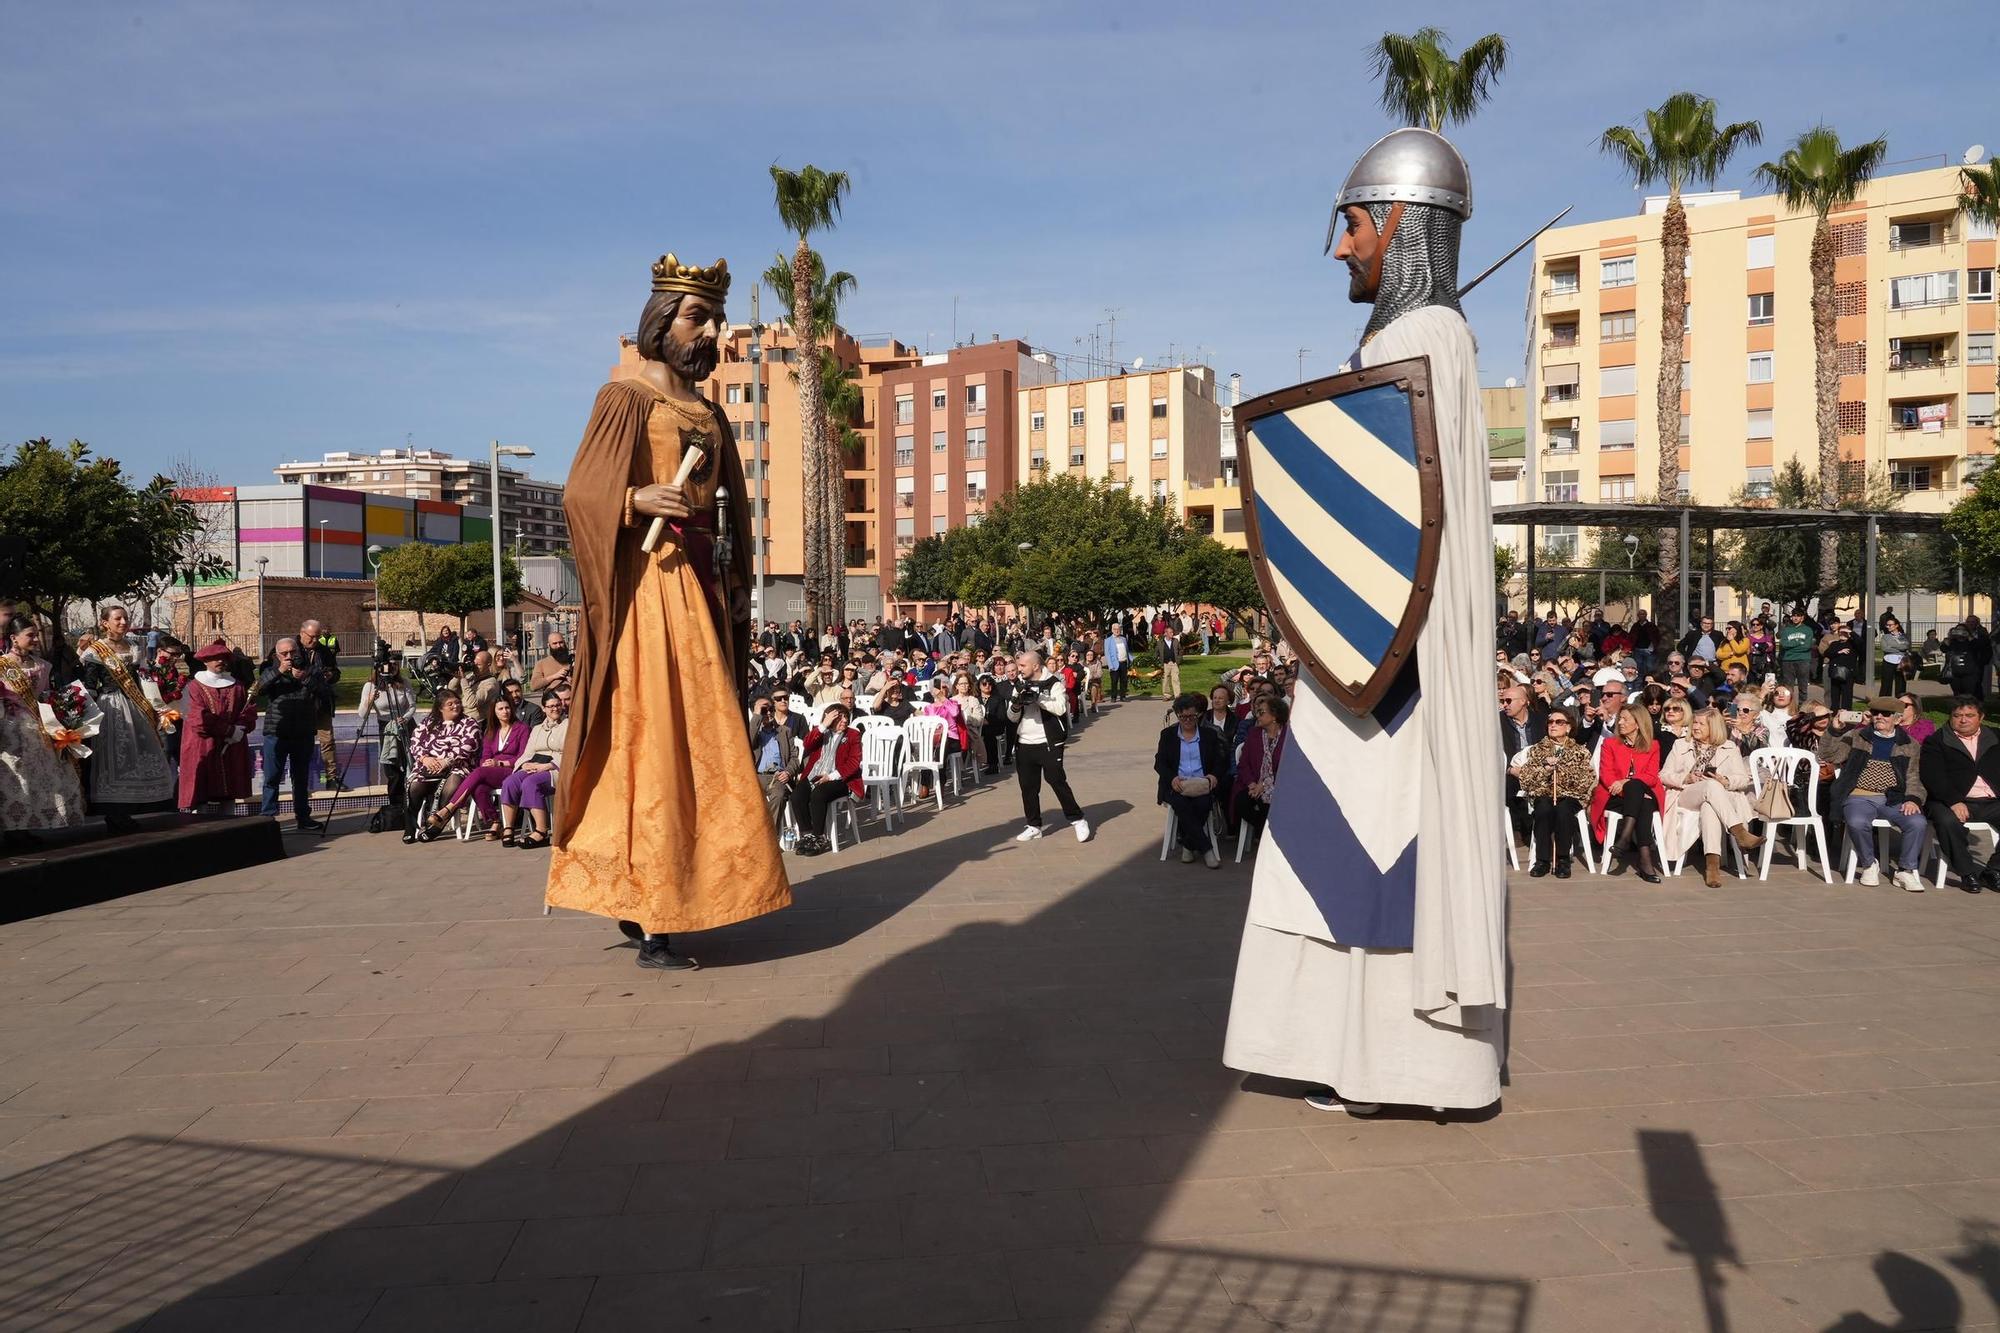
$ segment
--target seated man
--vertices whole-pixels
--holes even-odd
[[[1947,862],[1964,892],[2000,891],[2000,844],[1984,868],[1977,864],[1971,854],[1967,823],[1981,823],[2000,830],[2000,733],[1983,726],[1983,710],[1979,700],[1968,695],[1953,698],[1948,729],[1936,731],[1921,746],[1919,766],[1922,783],[1928,798],[1926,812]]]
[[[1922,780],[1917,745],[1900,725],[1901,702],[1890,698],[1876,698],[1869,703],[1870,724],[1839,737],[1838,776],[1834,785],[1832,810],[1838,815],[1852,844],[1862,884],[1872,886],[1880,883],[1873,823],[1878,818],[1892,824],[1902,835],[1894,883],[1909,892],[1924,891],[1918,872],[1930,828],[1922,812],[1927,796]]]
[[[1155,759],[1159,803],[1170,807],[1176,815],[1182,863],[1191,863],[1198,853],[1211,869],[1222,864],[1209,832],[1210,813],[1226,772],[1225,746],[1218,732],[1201,724],[1206,705],[1202,696],[1191,692],[1178,695],[1173,706],[1176,722],[1161,731]]]
[[[756,724],[751,742],[753,763],[764,788],[768,813],[775,824],[788,796],[788,776],[797,766],[800,742],[804,734],[802,719],[790,714],[788,696],[780,695],[775,699],[759,700],[755,706]]]

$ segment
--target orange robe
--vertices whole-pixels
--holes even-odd
[[[736,559],[716,573],[740,586],[749,544],[742,468],[727,423],[711,402],[697,413],[668,401],[644,381],[620,380],[602,388],[566,488],[565,506],[584,600],[575,647],[575,698],[558,791],[547,903],[638,923],[651,933],[699,932],[781,909],[791,903],[790,888],[741,720],[740,691],[747,623],[732,623],[722,581],[706,581],[717,486],[727,486]],[[673,480],[688,429],[707,435],[711,458],[684,488],[694,517],[687,531],[670,532],[651,554],[639,546],[650,519],[622,524],[625,488]]]

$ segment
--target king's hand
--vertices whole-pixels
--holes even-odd
[[[689,517],[691,513],[681,487],[670,484],[653,484],[635,489],[633,495],[633,510],[635,514],[647,517],[663,517],[669,519],[681,519]]]

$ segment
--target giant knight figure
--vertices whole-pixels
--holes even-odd
[[[1294,704],[1289,745],[1256,867],[1223,1056],[1230,1067],[1326,1087],[1308,1099],[1322,1109],[1368,1115],[1386,1103],[1442,1108],[1482,1108],[1498,1100],[1507,997],[1502,769],[1490,679],[1491,539],[1486,440],[1477,388],[1475,344],[1458,304],[1459,235],[1472,203],[1468,168],[1451,143],[1424,129],[1399,129],[1375,143],[1352,168],[1335,202],[1326,245],[1350,270],[1350,300],[1374,306],[1360,346],[1338,376],[1267,397],[1295,411],[1248,423],[1250,507],[1260,579],[1307,664]],[[1423,361],[1395,384],[1368,369]],[[1374,681],[1367,691],[1345,689],[1341,675]],[[1373,391],[1346,399],[1351,377]]]

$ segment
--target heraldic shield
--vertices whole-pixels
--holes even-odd
[[[1442,528],[1442,491],[1427,358],[1418,357],[1320,379],[1251,399],[1236,409],[1248,543],[1263,595],[1291,645],[1321,685],[1355,716],[1370,713],[1410,661],[1431,600]]]

